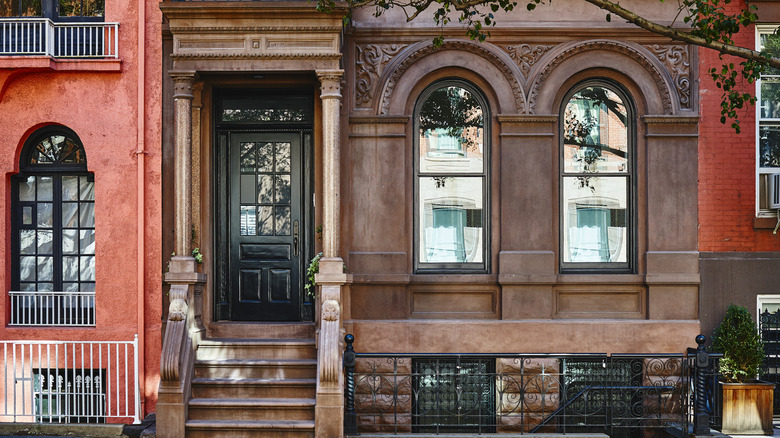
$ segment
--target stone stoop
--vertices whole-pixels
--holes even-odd
[[[313,437],[316,384],[316,352],[313,331],[309,324],[233,324],[209,328],[209,334],[232,336],[207,338],[200,343],[196,356],[194,377],[192,383],[192,398],[188,406],[188,419],[186,423],[186,437],[232,438],[275,437],[286,438]],[[246,339],[246,333],[262,333],[263,339]]]

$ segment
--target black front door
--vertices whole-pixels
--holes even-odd
[[[302,206],[303,184],[303,157],[300,133],[243,133],[230,133],[227,161],[228,173],[227,219],[228,231],[230,319],[234,321],[292,321],[301,319],[302,261],[304,257],[304,214]]]

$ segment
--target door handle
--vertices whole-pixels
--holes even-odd
[[[299,223],[296,219],[293,224],[293,256],[297,258],[299,255]]]

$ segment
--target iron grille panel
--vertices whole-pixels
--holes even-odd
[[[453,359],[432,358],[428,359],[414,359],[413,364],[413,433],[472,432],[491,433],[495,432],[495,360],[458,358]]]

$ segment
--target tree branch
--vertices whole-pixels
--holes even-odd
[[[748,60],[755,60],[768,65],[772,67],[780,69],[780,58],[763,56],[760,52],[735,45],[727,44],[714,40],[708,41],[704,38],[689,34],[689,33],[656,23],[639,16],[635,13],[624,8],[619,5],[608,0],[584,0],[598,7],[616,15],[641,28],[660,35],[665,36],[677,41],[712,49],[722,54],[730,55],[742,58]]]

